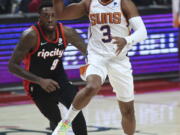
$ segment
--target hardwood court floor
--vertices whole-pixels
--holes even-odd
[[[141,94],[136,94],[136,100],[135,104],[137,120],[137,128],[136,135],[180,135],[180,91],[176,91],[172,92],[151,93]],[[49,131],[44,129],[48,126],[48,121],[43,117],[37,109],[34,104],[26,104],[22,105],[7,106],[0,107],[0,135],[48,135]],[[87,121],[88,127],[89,135],[122,135],[122,129],[120,125],[120,115],[117,103],[115,97],[111,96],[111,97],[96,96],[91,102],[83,111]],[[63,107],[63,115],[66,111]],[[71,131],[67,135],[73,135]]]

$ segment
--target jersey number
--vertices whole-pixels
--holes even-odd
[[[51,67],[50,70],[55,70],[59,62],[59,59],[55,59],[53,62]]]
[[[100,30],[103,32],[103,35],[105,38],[100,39],[105,43],[111,42],[112,38],[111,37],[111,30],[109,25],[105,25],[101,26]]]

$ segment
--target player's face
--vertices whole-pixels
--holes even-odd
[[[42,8],[42,9],[40,13],[40,25],[44,26],[42,27],[49,31],[52,31],[56,29],[56,23],[55,12],[53,8],[54,7],[46,7]]]

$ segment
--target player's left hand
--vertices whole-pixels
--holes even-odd
[[[116,55],[119,55],[122,50],[127,43],[125,39],[121,37],[112,37],[113,40],[114,38],[113,44],[116,44],[117,46]]]

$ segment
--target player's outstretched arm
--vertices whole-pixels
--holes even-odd
[[[57,19],[62,20],[66,20],[77,19],[84,16],[85,14],[86,16],[87,11],[86,4],[85,0],[80,1],[82,2],[77,3],[73,3],[65,7],[64,5],[64,1],[62,0],[52,0],[53,2],[53,6],[56,13],[56,15]]]
[[[84,41],[76,31],[76,30],[73,29],[68,27],[64,27],[64,30],[67,41],[73,45],[81,51],[83,55],[86,55],[87,50],[87,46]]]

